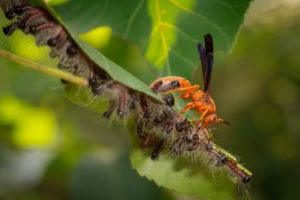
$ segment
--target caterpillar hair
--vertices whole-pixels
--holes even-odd
[[[99,66],[96,65],[83,50],[81,50],[64,27],[44,8],[31,6],[26,0],[0,0],[0,5],[5,17],[12,22],[3,29],[3,33],[8,36],[12,35],[15,30],[19,29],[25,34],[34,35],[37,46],[48,46],[51,50],[50,57],[59,59],[58,68],[84,78],[88,80],[91,93],[95,96],[105,97],[109,103],[108,110],[102,115],[108,119],[114,112],[121,118],[125,118],[131,114],[135,116],[137,137],[139,139],[142,148],[152,148],[151,159],[157,159],[161,151],[166,151],[177,156],[186,156],[198,155],[206,158],[213,166],[226,169],[238,180],[243,183],[247,183],[251,180],[252,174],[240,164],[235,157],[214,143],[212,139],[208,128],[196,126],[180,115],[173,109],[174,101],[174,96],[167,94],[162,95],[162,101],[159,101],[140,92],[138,92],[112,79],[110,75]],[[158,85],[150,86],[154,89],[161,89],[158,81]],[[175,82],[167,86],[177,87],[178,83]]]

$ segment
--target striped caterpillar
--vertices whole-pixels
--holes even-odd
[[[115,112],[120,118],[124,118],[130,114],[136,116],[136,127],[137,137],[141,144],[142,148],[152,148],[151,158],[156,160],[162,150],[167,151],[174,155],[183,156],[204,155],[213,166],[226,168],[238,181],[246,184],[251,180],[252,174],[240,164],[236,158],[229,153],[218,146],[208,136],[210,131],[206,128],[196,126],[180,115],[173,109],[174,99],[172,95],[162,95],[162,101],[159,101],[140,92],[134,90],[112,79],[110,75],[98,65],[83,52],[61,24],[44,8],[31,6],[24,0],[0,0],[0,5],[7,19],[13,21],[9,25],[3,28],[3,33],[8,36],[12,35],[15,30],[19,29],[25,34],[34,35],[37,46],[48,46],[51,48],[50,57],[59,59],[58,67],[61,69],[82,77],[88,79],[90,90],[94,96],[102,96],[109,100],[109,106],[107,111],[102,115],[108,119]]]

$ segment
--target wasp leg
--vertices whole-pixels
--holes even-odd
[[[186,99],[190,98],[192,93],[198,90],[199,90],[200,86],[198,85],[194,85],[193,86],[182,88],[185,90],[181,91],[178,92],[182,93],[180,95],[181,98]]]
[[[202,114],[199,119],[196,123],[196,124],[200,124],[203,120],[207,113],[209,109],[207,108]]]
[[[184,109],[179,112],[184,113],[191,109],[195,107],[194,103],[193,102],[189,102],[185,107]]]
[[[198,85],[195,85],[187,87],[183,87],[175,89],[173,90],[175,91],[183,92],[186,91],[195,91],[199,89],[201,87]]]

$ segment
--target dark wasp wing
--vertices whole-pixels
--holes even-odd
[[[199,44],[198,45],[198,49],[202,67],[203,83],[203,90],[204,92],[208,92],[210,87],[211,77],[212,70],[213,64],[213,50],[214,52],[213,44],[213,40],[211,34],[206,34],[204,37],[204,47],[201,43]]]
[[[201,63],[202,70],[202,74],[203,86],[205,85],[205,76],[207,65],[206,53],[205,48],[200,42],[198,45],[198,50]]]

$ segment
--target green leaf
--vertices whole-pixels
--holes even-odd
[[[159,96],[153,93],[149,87],[149,86],[121,67],[106,57],[97,50],[81,40],[79,38],[74,30],[66,25],[55,12],[55,11],[41,1],[40,1],[36,4],[40,6],[46,7],[53,16],[63,25],[74,40],[76,43],[91,60],[94,61],[97,66],[101,68],[107,72],[112,78],[114,80],[125,85],[126,86],[136,91],[138,91],[154,98],[158,100],[160,100]]]
[[[144,53],[148,61],[158,69],[162,70],[169,74],[175,74],[190,78],[193,72],[199,65],[198,55],[196,49],[196,43],[203,41],[203,35],[207,33],[211,33],[215,40],[216,50],[229,51],[234,41],[247,9],[251,0],[147,0],[116,0],[112,1],[102,0],[77,0],[75,4],[71,2],[54,7],[72,29],[78,32],[84,32],[96,26],[110,26],[115,34],[124,38],[137,44]]]
[[[135,147],[131,152],[130,157],[133,168],[135,168],[141,176],[146,176],[149,180],[153,180],[156,184],[178,192],[184,194],[197,197],[201,199],[212,200],[230,200],[235,199],[234,194],[235,187],[233,183],[229,181],[224,173],[220,173],[214,178],[205,167],[201,166],[194,165],[190,162],[186,163],[181,163],[180,161],[173,157],[168,156],[164,154],[160,155],[159,159],[154,161],[143,151],[139,147]]]
[[[127,154],[118,155],[118,152],[106,150],[107,151],[91,155],[83,156],[74,169],[72,176],[71,189],[72,194],[79,199],[86,199],[123,200],[141,199],[146,200],[171,200],[175,198],[165,194],[154,184],[144,179],[142,179],[131,169]]]
[[[155,95],[150,89],[149,86],[121,67],[109,59],[107,58],[98,51],[90,46],[86,43],[83,42],[75,36],[73,36],[73,37],[77,43],[81,48],[94,62],[108,73],[112,78],[112,79],[117,81],[123,84],[136,91],[138,91],[152,97],[157,99],[160,100],[159,96]]]
[[[116,35],[126,38],[140,45],[146,44],[148,40],[149,35],[151,31],[151,20],[147,13],[147,1],[143,0],[116,0],[112,1],[106,0],[76,0],[76,3],[70,1],[66,3],[58,5],[54,5],[53,8],[70,28],[77,33],[83,33],[89,31],[89,30],[98,26],[110,26],[113,30]],[[67,10],[69,12],[64,12]]]

